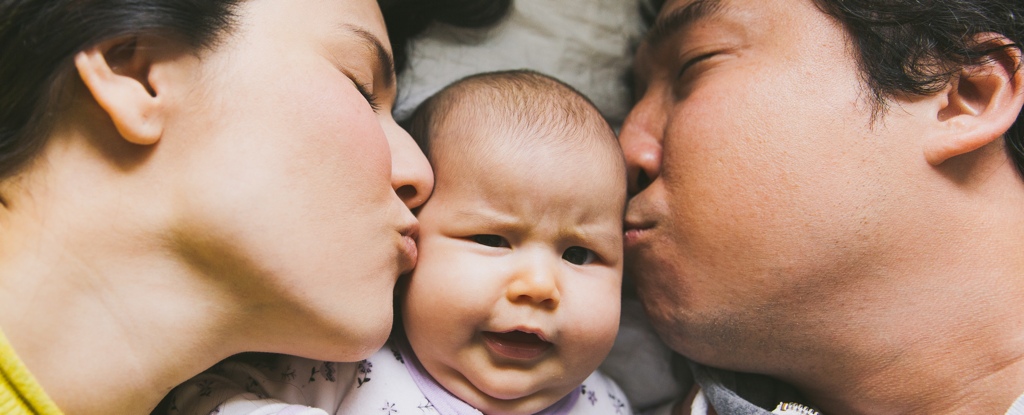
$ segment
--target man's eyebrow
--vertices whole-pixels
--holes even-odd
[[[362,38],[369,44],[370,48],[376,56],[376,64],[383,75],[384,79],[386,85],[392,85],[394,81],[395,75],[394,60],[392,54],[386,49],[381,41],[375,35],[364,29],[357,26],[345,24],[344,28]]]
[[[645,42],[650,46],[655,47],[666,39],[686,29],[701,20],[706,19],[718,13],[723,9],[721,0],[697,0],[684,7],[677,9],[657,19],[653,26],[645,37]]]

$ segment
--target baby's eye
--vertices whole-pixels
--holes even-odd
[[[562,256],[563,259],[571,263],[578,265],[585,265],[592,262],[597,258],[594,252],[588,249],[576,246],[574,246],[565,250]]]
[[[476,235],[472,238],[475,242],[485,246],[496,247],[509,247],[510,245],[506,239],[500,236],[496,235],[485,234],[483,235]]]

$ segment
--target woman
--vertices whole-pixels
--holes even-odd
[[[280,352],[330,360],[358,360],[385,342],[392,322],[392,290],[398,275],[414,266],[417,222],[409,210],[426,200],[433,184],[429,166],[410,138],[390,117],[395,87],[388,36],[375,0],[184,0],[149,1],[21,0],[0,4],[0,165],[0,387],[0,413],[147,413],[174,386],[233,353],[252,350]]]

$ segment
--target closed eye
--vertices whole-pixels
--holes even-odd
[[[696,57],[690,60],[683,64],[683,65],[677,73],[677,78],[682,78],[686,73],[690,69],[695,65],[712,57],[718,54],[718,52],[711,52]]]
[[[472,237],[473,241],[479,244],[491,247],[504,248],[510,247],[509,243],[506,239],[498,235],[486,234],[481,235],[475,235]]]
[[[566,261],[576,265],[586,265],[596,261],[596,254],[592,251],[588,249],[576,246],[572,246],[564,251],[562,257]]]
[[[355,86],[360,93],[368,103],[373,111],[376,113],[379,113],[381,108],[378,97],[374,94],[370,92],[365,86],[357,82],[354,82]]]

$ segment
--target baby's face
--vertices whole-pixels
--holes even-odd
[[[613,162],[618,155],[600,146],[586,146],[574,151],[565,151],[565,147],[540,144],[522,154],[514,151],[468,156],[442,156],[437,160],[435,193],[419,213],[421,228],[419,240],[420,258],[403,301],[403,317],[409,341],[426,370],[450,392],[485,413],[533,413],[551,405],[580,384],[605,358],[613,343],[619,320],[622,255],[622,218],[625,194],[625,178],[621,162]],[[495,132],[477,132],[476,140],[517,140]]]

